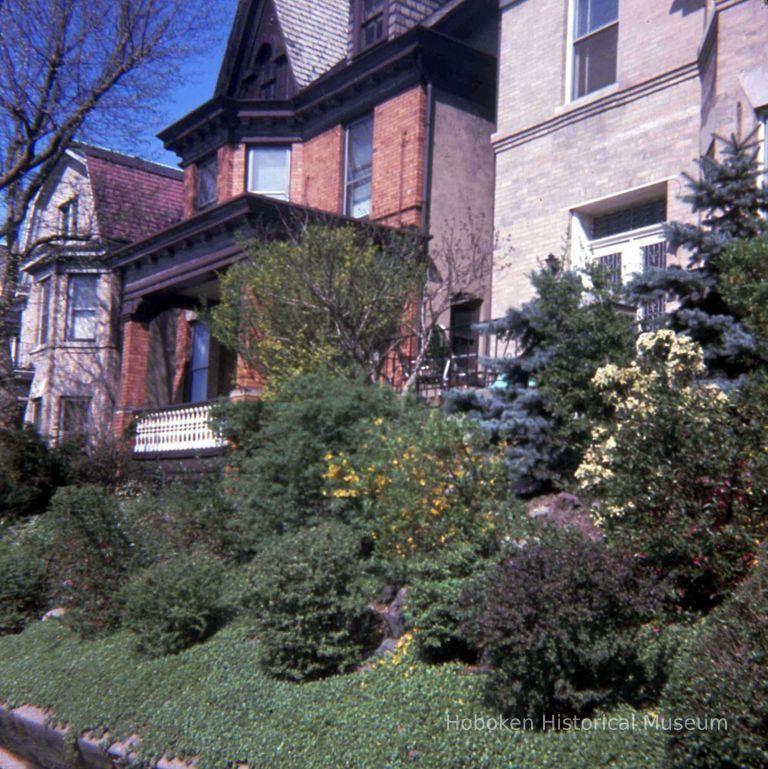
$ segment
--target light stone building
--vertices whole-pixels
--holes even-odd
[[[109,436],[120,371],[119,338],[120,282],[108,259],[115,249],[145,234],[168,226],[181,217],[182,173],[174,169],[88,145],[76,145],[67,153],[38,196],[24,231],[25,253],[29,254],[22,268],[22,292],[27,297],[22,311],[15,365],[17,372],[24,372],[29,383],[25,419],[52,443],[81,436],[97,444]]]
[[[495,224],[502,241],[511,249],[511,269],[495,271],[491,313],[496,317],[531,297],[530,273],[551,253],[575,268],[595,259],[619,281],[649,267],[686,262],[685,254],[671,254],[663,240],[662,223],[669,220],[694,221],[689,205],[680,198],[687,192],[683,174],[697,175],[696,158],[715,149],[712,137],[755,134],[765,147],[765,117],[768,106],[768,8],[762,0],[501,0],[501,33],[497,132],[493,138],[496,157]],[[649,316],[664,309],[655,303],[639,310]]]

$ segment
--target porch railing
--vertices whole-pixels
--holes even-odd
[[[137,417],[133,451],[135,455],[162,454],[215,450],[226,446],[226,440],[214,432],[210,425],[211,403],[199,403],[174,406],[145,412]]]

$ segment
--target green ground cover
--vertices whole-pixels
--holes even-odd
[[[230,626],[206,643],[174,656],[157,659],[136,656],[129,635],[122,632],[98,641],[80,641],[57,622],[37,623],[21,635],[0,637],[0,700],[12,706],[31,704],[50,709],[77,734],[86,729],[100,733],[107,728],[116,738],[139,732],[145,759],[162,755],[199,756],[201,769],[220,769],[243,761],[256,769],[380,769],[419,766],[432,769],[571,768],[651,769],[660,766],[666,735],[653,729],[628,731],[504,732],[448,730],[447,719],[495,715],[481,704],[483,677],[459,665],[427,666],[415,662],[409,653],[398,655],[375,669],[302,685],[278,682],[259,673],[255,643],[244,626]],[[615,713],[631,717],[631,709]]]

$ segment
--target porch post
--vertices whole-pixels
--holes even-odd
[[[122,337],[122,347],[118,401],[113,422],[113,435],[119,439],[130,424],[135,410],[146,406],[150,342],[149,320],[134,316],[126,319],[123,324]]]

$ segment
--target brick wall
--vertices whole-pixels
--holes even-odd
[[[417,87],[398,96],[376,107],[374,115],[373,170],[373,219],[391,225],[420,225],[421,217],[423,187],[426,97],[423,88]]]
[[[293,162],[291,184],[292,201],[304,205],[339,214],[342,209],[343,141],[344,135],[343,127],[339,125],[306,142],[300,151],[300,162]]]
[[[184,168],[183,193],[183,218],[188,219],[195,215],[197,211],[196,204],[196,168],[193,164]]]
[[[218,161],[219,167],[217,183],[217,203],[221,204],[244,192],[246,185],[246,145],[225,145],[218,150]]]
[[[235,389],[241,391],[260,391],[263,387],[265,383],[264,377],[255,369],[249,366],[239,354],[237,360],[235,378]]]

